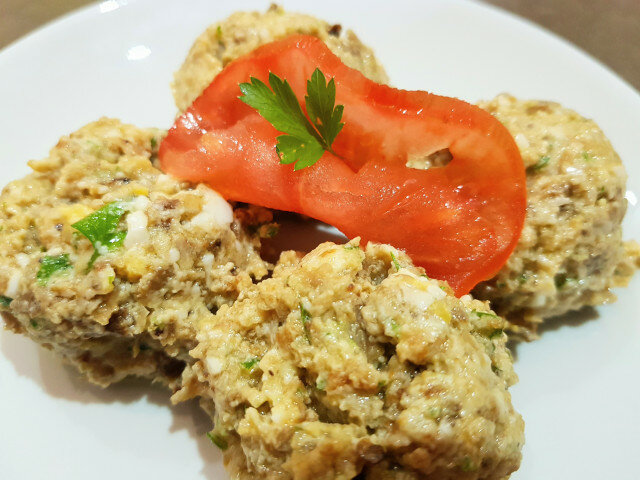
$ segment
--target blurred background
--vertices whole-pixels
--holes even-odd
[[[575,44],[608,66],[640,91],[640,0],[485,0],[486,3],[498,6],[543,26]],[[89,0],[0,0],[0,49],[43,24],[63,14],[93,2]]]

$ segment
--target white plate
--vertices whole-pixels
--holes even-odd
[[[169,88],[172,72],[179,66],[193,40],[206,26],[240,8],[265,10],[267,1],[230,2],[154,0],[108,1],[85,9],[43,28],[0,53],[0,165],[3,183],[27,173],[26,159],[44,157],[60,136],[106,114],[140,125],[169,127],[175,112]],[[365,42],[373,46],[396,86],[428,90],[473,101],[507,91],[521,97],[555,99],[599,121],[630,170],[629,190],[640,193],[640,96],[611,72],[568,44],[534,26],[488,6],[468,1],[295,1],[284,1],[287,8],[308,12],[354,29]],[[204,435],[210,424],[194,405],[170,408],[165,391],[132,380],[103,391],[87,384],[60,361],[25,338],[3,331],[0,336],[0,477],[7,479],[62,478],[69,479],[225,479],[218,452]],[[618,303],[598,309],[599,319],[546,331],[541,341],[518,346],[516,367],[522,382],[513,389],[514,403],[525,419],[527,440],[522,467],[512,478],[516,480],[581,479],[637,479],[640,438],[639,378],[640,364],[640,279],[637,275],[629,289],[621,291]],[[640,238],[639,211],[631,205],[625,222],[626,238]]]

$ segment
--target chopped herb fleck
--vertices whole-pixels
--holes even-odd
[[[528,276],[524,273],[518,277],[518,282],[521,286],[522,285],[527,282],[528,278]]]
[[[301,316],[303,322],[305,323],[309,321],[311,317],[310,313],[308,312],[302,304],[299,305]]]
[[[38,329],[40,326],[37,320],[36,319],[32,319],[30,320],[30,324],[34,329]]]
[[[87,271],[91,269],[95,261],[100,255],[118,248],[122,245],[127,234],[126,230],[120,230],[119,225],[121,218],[127,211],[128,208],[125,202],[116,201],[108,204],[74,224],[72,226],[89,240],[94,248],[94,252],[87,267]]]
[[[442,409],[439,407],[430,407],[428,410],[428,414],[431,418],[435,419],[439,418],[442,414]]]
[[[393,263],[397,271],[398,271],[402,268],[401,267],[395,256],[393,252],[389,252]]]
[[[389,322],[393,335],[397,337],[398,336],[400,331],[400,327],[395,320],[391,319]]]
[[[469,457],[464,457],[460,463],[460,467],[463,472],[471,472],[476,470],[477,468],[473,462]]]
[[[554,278],[554,282],[557,288],[559,289],[569,286],[567,285],[573,282],[577,282],[575,278],[569,277],[563,274],[559,274]]]
[[[259,363],[260,359],[256,357],[241,363],[242,367],[246,369],[246,370],[253,371],[256,366]]]
[[[220,435],[211,432],[207,432],[207,436],[211,441],[214,445],[215,445],[221,450],[226,450],[228,447],[228,443],[225,438],[224,438]]]
[[[316,388],[321,391],[324,391],[326,388],[326,379],[320,378],[318,378],[316,382]]]
[[[14,300],[12,298],[5,296],[0,295],[0,306],[3,307],[9,307],[10,303]]]
[[[46,256],[42,258],[40,268],[37,274],[38,283],[43,286],[51,277],[68,269],[72,268],[69,258],[69,254],[62,254],[57,256]]]
[[[588,162],[593,160],[593,157],[587,152],[583,152],[582,154],[582,158],[586,161]]]
[[[496,318],[497,316],[498,315],[489,312],[485,312],[476,310],[472,310],[472,313],[474,313],[479,317],[481,318],[486,316],[488,317],[492,317]]]
[[[152,137],[150,141],[151,149],[154,150],[156,149],[157,145],[157,140],[155,136],[153,137]]]
[[[360,250],[360,247],[357,245],[350,244],[346,244],[345,246],[344,244],[344,249],[347,250]]]
[[[216,29],[216,36],[218,41],[220,41],[222,37],[222,30],[221,25],[218,25]]]
[[[311,344],[310,334],[309,329],[308,323],[310,322],[311,316],[310,314],[301,303],[299,306],[301,318],[303,325],[303,326],[305,337],[308,343]]]
[[[489,339],[493,340],[502,337],[504,333],[504,330],[502,329],[496,329],[489,334]]]
[[[598,199],[607,197],[606,196],[606,190],[604,186],[603,186],[598,189]]]
[[[544,156],[539,159],[537,163],[531,167],[534,171],[538,171],[545,167],[549,163],[550,159],[550,157],[548,156]]]

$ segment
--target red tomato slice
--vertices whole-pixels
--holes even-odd
[[[317,38],[305,36],[294,36],[264,46],[228,65],[184,114],[178,118],[161,145],[159,156],[164,171],[183,179],[207,183],[227,199],[305,214],[336,227],[349,237],[361,236],[363,240],[387,243],[404,250],[433,277],[446,280],[458,295],[464,294],[479,282],[493,276],[506,261],[518,241],[524,222],[526,203],[525,171],[517,146],[508,131],[490,114],[463,101],[419,91],[403,91],[370,81],[357,71],[346,66]],[[281,165],[275,149],[278,132],[253,109],[239,100],[239,84],[254,76],[267,83],[269,71],[289,81],[299,100],[303,100],[307,81],[317,67],[336,82],[337,104],[344,104],[344,127],[332,147],[338,156],[326,153],[314,166],[295,172],[292,165]],[[421,170],[405,167],[409,158],[426,156],[443,149],[448,149],[454,158],[445,166]]]

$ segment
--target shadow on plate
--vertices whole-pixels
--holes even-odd
[[[275,211],[274,214],[274,221],[278,223],[280,227],[278,235],[272,239],[264,239],[261,254],[265,260],[275,263],[278,259],[281,252],[288,250],[292,250],[306,253],[314,249],[321,243],[326,242],[343,243],[347,241],[347,238],[335,228],[318,221],[292,213]]]
[[[25,337],[0,329],[0,352],[13,366],[18,375],[27,378],[37,385],[50,396],[77,403],[114,403],[126,405],[144,399],[151,404],[170,408],[172,415],[172,423],[168,432],[186,431],[196,441],[203,464],[202,473],[208,478],[219,478],[223,458],[218,450],[205,435],[212,427],[212,422],[208,415],[199,407],[198,402],[194,400],[176,405],[171,404],[169,390],[160,384],[155,384],[145,379],[131,377],[105,388],[94,385],[86,381],[76,369],[66,364],[52,352],[41,347]]]
[[[540,338],[548,332],[553,332],[565,327],[578,327],[591,321],[599,319],[600,315],[594,307],[585,307],[577,311],[574,311],[558,316],[547,319],[539,326],[537,331]],[[515,361],[518,359],[517,350],[519,345],[525,341],[517,337],[510,337],[507,345],[510,350]]]

